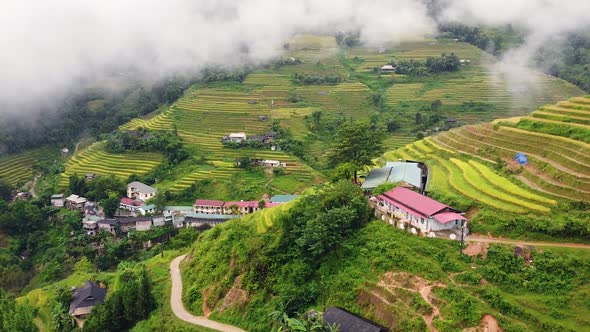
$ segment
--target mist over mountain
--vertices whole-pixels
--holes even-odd
[[[256,64],[267,61],[280,53],[282,44],[294,34],[304,32],[334,33],[341,30],[360,30],[362,41],[374,44],[432,33],[436,25],[426,14],[425,6],[418,1],[406,0],[392,2],[383,0],[360,2],[351,0],[341,1],[291,1],[251,0],[241,1],[183,0],[159,1],[155,0],[99,1],[80,2],[73,0],[59,0],[48,2],[25,0],[1,2],[0,8],[3,18],[0,22],[0,42],[5,46],[0,54],[0,99],[5,106],[0,113],[4,113],[8,109],[36,102],[44,103],[77,87],[81,83],[130,72],[144,80],[154,80],[178,73],[195,73],[205,67],[215,65],[230,68],[240,64]]]
[[[0,43],[4,46],[0,56],[0,114],[44,109],[83,87],[101,82],[104,87],[116,89],[115,81],[130,80],[152,82],[177,74],[192,75],[209,66],[232,68],[245,64],[260,64],[268,61],[280,54],[282,44],[295,34],[308,32],[332,34],[341,31],[359,31],[362,43],[377,46],[385,42],[393,42],[434,33],[439,22],[456,21],[471,24],[501,25],[510,24],[523,31],[526,41],[522,46],[505,54],[504,63],[527,65],[535,51],[549,39],[559,37],[588,26],[587,14],[590,10],[590,1],[526,0],[505,1],[485,0],[466,1],[454,0],[421,0],[323,1],[301,0],[284,1],[266,0],[223,1],[203,0],[173,0],[164,2],[155,0],[95,1],[56,0],[49,2],[24,0],[0,2]],[[432,17],[432,7],[438,8],[437,19]]]

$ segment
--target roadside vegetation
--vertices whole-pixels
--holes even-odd
[[[321,310],[326,305],[338,305],[363,315],[395,330],[426,330],[425,319],[437,309],[441,313],[434,315],[433,324],[438,330],[449,331],[478,326],[485,314],[493,315],[505,330],[555,330],[574,331],[587,328],[587,306],[581,305],[588,287],[587,276],[590,260],[587,252],[550,249],[527,249],[519,255],[510,247],[494,245],[477,257],[460,256],[458,242],[415,237],[379,221],[367,222],[367,204],[358,189],[348,183],[339,183],[333,186],[321,188],[314,194],[299,200],[288,209],[275,214],[274,223],[261,234],[255,226],[262,214],[255,214],[249,220],[229,222],[203,234],[193,246],[193,255],[183,267],[187,307],[195,314],[211,313],[210,318],[237,325],[249,330],[263,330],[274,324],[272,313],[278,308],[290,317],[297,317],[312,309]],[[420,296],[420,284],[431,288],[428,300]],[[555,300],[562,304],[554,307]]]

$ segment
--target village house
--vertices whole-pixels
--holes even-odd
[[[126,197],[122,197],[120,203],[119,208],[124,210],[136,212],[140,209],[139,208],[143,203],[143,202]]]
[[[271,132],[266,132],[263,137],[263,142],[266,143],[272,143],[276,138],[277,140],[277,133],[270,131]]]
[[[116,229],[118,224],[116,220],[112,219],[102,219],[97,222],[98,230],[101,231],[105,231],[113,235],[116,235]]]
[[[163,212],[164,222],[172,224],[176,228],[180,228],[184,226],[185,216],[188,214],[193,212],[195,206],[164,206]]]
[[[107,290],[101,287],[93,281],[89,281],[84,284],[82,288],[76,289],[74,290],[69,309],[69,314],[77,319],[83,319],[87,317],[95,306],[104,302],[106,296]]]
[[[87,235],[92,236],[96,235],[96,234],[98,230],[98,223],[101,219],[101,218],[97,216],[92,215],[90,216],[85,216],[82,221],[83,227],[84,230]]]
[[[419,230],[423,235],[433,236],[436,234],[430,232],[448,231],[460,233],[463,226],[467,230],[467,220],[460,211],[430,198],[403,187],[397,187],[381,195],[377,196],[378,207],[384,213],[383,218],[390,217],[388,221],[392,224],[396,223],[395,219],[400,220],[399,228],[413,227]]]
[[[133,199],[137,199],[143,201],[145,201],[152,198],[156,196],[157,191],[156,189],[140,182],[135,181],[128,184],[127,187],[127,197]]]
[[[140,218],[132,218],[136,220],[129,220],[128,222],[125,220],[121,220],[119,221],[121,225],[123,225],[127,223],[131,226],[134,221],[135,223],[135,227],[134,229],[139,232],[143,231],[147,231],[150,230],[153,224],[153,219],[149,217],[142,217]],[[163,221],[163,216],[162,219]]]
[[[166,221],[164,216],[163,215],[161,216],[153,216],[152,219],[152,225],[155,227],[161,227],[165,225]]]
[[[223,214],[223,209],[224,201],[212,200],[197,199],[194,204],[194,212],[198,213],[211,214]]]
[[[380,70],[383,73],[393,73],[395,71],[395,67],[392,65],[385,65],[381,67]]]
[[[278,161],[279,160],[270,160],[256,159],[253,161],[255,165],[265,167],[286,167],[287,165],[286,163]]]
[[[85,175],[85,180],[87,181],[91,181],[95,179],[96,175],[95,173],[89,173]]]
[[[139,214],[144,215],[157,213],[157,207],[153,204],[145,204],[145,203],[141,205],[138,210]]]
[[[87,216],[93,216],[97,215],[97,203],[92,201],[87,201],[87,202],[84,207],[84,215]]]
[[[72,210],[78,210],[83,211],[86,203],[87,203],[87,199],[83,197],[73,194],[72,194],[65,199],[65,207]]]
[[[381,326],[376,323],[342,308],[331,306],[323,312],[323,320],[331,326],[336,327],[338,331],[343,332],[385,332],[389,331],[385,327]]]
[[[65,201],[63,192],[59,194],[55,194],[51,196],[51,206],[60,208],[63,207],[64,207]]]
[[[31,196],[32,195],[28,192],[18,192],[15,197],[14,199],[17,200],[24,200],[24,201],[28,200]]]
[[[185,222],[187,227],[199,227],[206,224],[212,226],[214,226],[218,224],[223,223],[231,219],[235,218],[234,216],[221,214],[193,213],[186,214],[185,218]]]
[[[258,201],[236,201],[232,202],[225,202],[223,206],[223,214],[230,215],[238,214],[243,215],[252,213],[260,210]]]
[[[142,216],[140,217],[121,217],[115,218],[115,223],[119,226],[122,233],[127,233],[132,230],[141,231],[146,231],[151,229],[152,223],[152,217],[147,217]]]
[[[237,132],[239,133],[230,133],[228,137],[230,141],[238,143],[240,143],[247,140],[247,136],[246,133],[242,132]]]

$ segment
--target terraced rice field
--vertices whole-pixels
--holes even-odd
[[[463,196],[475,202],[504,211],[516,213],[549,213],[551,209],[557,202],[553,199],[546,196],[498,174],[486,163],[472,159],[467,155],[461,154],[451,149],[442,146],[432,139],[428,138],[408,145],[385,155],[387,159],[397,158],[407,160],[418,160],[425,161],[429,167],[430,173],[428,189],[443,193],[448,196]]]
[[[558,200],[565,199],[590,201],[590,144],[580,140],[548,134],[541,128],[536,131],[517,128],[519,120],[536,119],[534,111],[530,116],[519,118],[513,121],[495,121],[493,125],[472,125],[451,130],[408,145],[385,155],[389,159],[395,158],[424,160],[430,168],[431,176],[428,189],[463,196],[481,204],[501,210],[517,213],[548,213]],[[550,110],[556,114],[569,114],[573,112],[588,112],[581,117],[590,116],[590,97],[577,97],[553,106],[544,106],[540,110]],[[492,167],[499,159],[517,169],[515,175],[510,177],[497,173]],[[512,160],[517,152],[523,152],[528,157],[528,164],[519,166]],[[567,132],[567,128],[580,124],[554,120]]]
[[[119,129],[124,130],[133,130],[141,127],[160,130],[171,129],[174,122],[172,118],[172,112],[169,108],[169,110],[154,116],[154,117],[147,119],[136,118],[125,124],[119,127]]]
[[[296,93],[301,96],[310,103],[316,106],[322,106],[325,111],[336,113],[343,113],[346,117],[359,118],[366,118],[369,113],[375,109],[370,100],[370,91],[368,87],[359,82],[347,82],[332,86],[304,86],[296,88]]]
[[[577,87],[546,75],[530,71],[527,75],[533,78],[536,89],[523,84],[520,90],[514,89],[507,85],[505,80],[497,77],[493,77],[494,73],[490,72],[482,67],[472,65],[463,69],[461,77],[451,78],[442,82],[430,83],[431,82],[419,83],[395,84],[386,92],[386,103],[391,106],[397,106],[401,103],[410,104],[417,104],[439,100],[446,106],[457,108],[465,103],[472,102],[488,104],[493,107],[488,111],[448,110],[448,115],[466,123],[476,123],[488,121],[499,117],[514,116],[527,114],[531,110],[544,104],[551,103],[582,93]],[[412,114],[408,114],[410,119]]]
[[[244,171],[232,165],[237,158],[246,155],[254,158],[278,160],[287,163],[287,173],[301,183],[307,183],[314,178],[311,169],[303,164],[296,158],[282,151],[260,150],[240,150],[224,148],[220,139],[232,132],[245,132],[249,135],[261,135],[270,130],[271,120],[261,121],[258,116],[267,116],[270,120],[272,116],[269,105],[264,102],[265,98],[255,92],[244,92],[219,89],[200,89],[179,100],[171,106],[170,111],[153,119],[150,128],[159,129],[165,129],[171,125],[162,119],[169,119],[176,125],[179,135],[185,143],[198,149],[203,156],[209,161],[215,163],[223,162],[225,166],[220,166],[212,170],[197,170],[178,179],[168,189],[172,191],[178,191],[186,188],[196,181],[205,178],[224,180],[228,180],[236,174],[244,175]],[[254,84],[260,77],[250,78],[250,84]],[[277,84],[284,83],[279,80]]]
[[[356,68],[357,71],[371,71],[376,67],[381,67],[392,60],[415,59],[424,59],[430,57],[436,57],[443,53],[454,53],[462,59],[473,61],[478,61],[483,53],[476,47],[466,43],[458,43],[450,41],[445,41],[427,40],[425,41],[405,42],[395,45],[391,45],[384,50],[361,48],[356,48],[351,50],[346,53],[346,57],[350,59],[356,57],[363,60]]]
[[[51,161],[53,158],[57,158],[57,152],[45,149],[35,149],[24,152],[1,157],[0,160],[0,178],[6,181],[11,185],[17,185],[18,183],[32,180],[33,176],[33,166],[39,162]]]
[[[76,174],[80,176],[90,173],[94,173],[98,175],[107,175],[111,174],[125,180],[132,174],[137,174],[142,175],[148,172],[161,163],[163,156],[157,153],[140,152],[119,154],[114,154],[106,152],[103,147],[103,143],[95,143],[86,149],[73,156],[67,163],[65,172],[62,175],[59,186],[63,188],[68,186],[70,176]]]

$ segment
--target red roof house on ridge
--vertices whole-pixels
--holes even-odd
[[[426,233],[433,231],[460,229],[467,219],[462,215],[460,211],[428,197],[402,187],[397,187],[378,196],[377,199],[381,208],[390,213],[403,222],[408,223]]]

